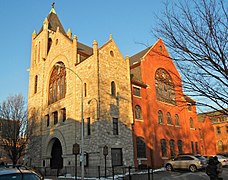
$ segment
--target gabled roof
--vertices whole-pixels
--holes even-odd
[[[54,9],[55,8],[52,8],[47,18],[48,22],[48,29],[53,31],[56,32],[57,28],[58,27],[59,27],[59,31],[64,35],[66,35],[66,33],[56,13]],[[43,30],[43,27],[41,27],[41,29],[39,33]]]
[[[137,82],[135,81],[143,83],[142,79],[141,70],[141,66],[140,66],[142,58],[145,58],[150,52],[157,53],[160,55],[161,53],[157,51],[157,47],[160,43],[164,44],[161,39],[158,39],[153,45],[148,47],[145,49],[134,55],[129,58],[130,59],[131,75],[131,80]],[[167,52],[166,49],[165,52]],[[189,99],[188,99],[189,101],[191,100]]]
[[[158,53],[158,55],[160,55],[164,53],[163,51],[163,53],[159,52],[156,50],[156,46],[160,43],[162,43],[164,45],[164,49],[165,47],[165,46],[163,42],[162,41],[162,39],[158,39],[152,46],[150,46],[147,48],[136,54],[131,57],[130,58],[130,66],[131,66],[136,63],[141,61],[142,60],[140,59],[144,57],[152,51],[156,53]],[[167,51],[166,50],[164,51],[168,53]],[[168,54],[166,55],[169,56]]]
[[[93,48],[90,47],[86,45],[79,42],[77,42],[77,49],[78,53],[82,55],[81,58],[82,61],[93,54]]]
[[[130,68],[131,76],[131,82],[134,84],[139,85],[143,87],[146,87],[146,85],[142,80],[141,68],[140,66],[141,58],[149,51],[151,47],[149,47],[145,49],[134,55],[129,58],[130,62],[130,64],[131,70]]]
[[[129,58],[130,62],[130,64],[131,70],[130,68],[131,76],[131,82],[134,84],[146,87],[145,83],[142,80],[141,68],[140,66],[141,58],[148,52],[151,47],[149,47],[145,49],[134,55]]]
[[[185,100],[190,103],[192,104],[196,104],[196,101],[189,97],[190,96],[184,95]]]
[[[130,57],[130,66],[136,63],[136,62],[140,62],[140,59],[148,52],[151,47],[149,47],[136,54]]]
[[[78,42],[77,46],[78,44],[78,51],[79,51],[88,55],[92,55],[93,53],[93,48],[79,42]]]

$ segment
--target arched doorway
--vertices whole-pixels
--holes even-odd
[[[63,167],[62,149],[61,143],[60,143],[59,139],[55,139],[55,143],[54,141],[52,148],[51,153],[50,165],[51,169],[62,169]]]

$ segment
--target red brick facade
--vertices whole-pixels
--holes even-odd
[[[183,91],[182,91],[181,78],[161,39],[159,39],[153,46],[135,55],[130,58],[131,66],[131,72],[132,92],[133,104],[134,122],[133,127],[135,155],[134,159],[136,166],[142,164],[154,167],[161,167],[167,159],[180,153],[201,153],[201,145],[198,120],[196,110],[195,101],[184,95]],[[163,121],[158,119],[163,115]],[[144,145],[146,145],[146,155],[144,149]],[[140,90],[140,95],[136,92]],[[141,118],[139,116],[141,110]]]
[[[199,115],[200,126],[201,132],[201,138],[203,150],[202,154],[207,155],[224,154],[228,154],[228,116],[218,111],[213,111],[215,112],[211,112],[200,114]]]

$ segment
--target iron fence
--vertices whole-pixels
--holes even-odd
[[[99,178],[97,179],[108,177],[110,180],[110,178],[114,180],[118,179],[121,180],[141,180],[139,179],[148,180],[153,180],[153,171],[154,170],[149,167],[139,168],[128,166],[124,166],[108,167],[107,166],[106,171],[104,167],[97,166],[94,166],[90,167],[85,167],[85,173],[84,171],[85,177],[92,177]],[[58,177],[59,176],[63,176],[67,177],[76,176],[80,177],[81,173],[81,168],[80,166],[76,168],[74,167],[76,166],[66,166],[60,169],[52,169],[49,167],[36,167],[37,171],[38,171],[44,176],[54,176]]]

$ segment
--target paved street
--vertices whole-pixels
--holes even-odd
[[[180,171],[168,172],[166,171],[162,172],[163,171],[154,173],[153,179],[151,176],[150,179],[150,180],[209,180],[209,178],[204,171],[197,172],[193,173],[186,171]],[[146,175],[142,177],[142,175],[136,175],[138,176],[133,176],[131,180],[149,180],[149,179]],[[223,169],[223,176],[224,180],[228,180],[228,167],[224,168]]]

